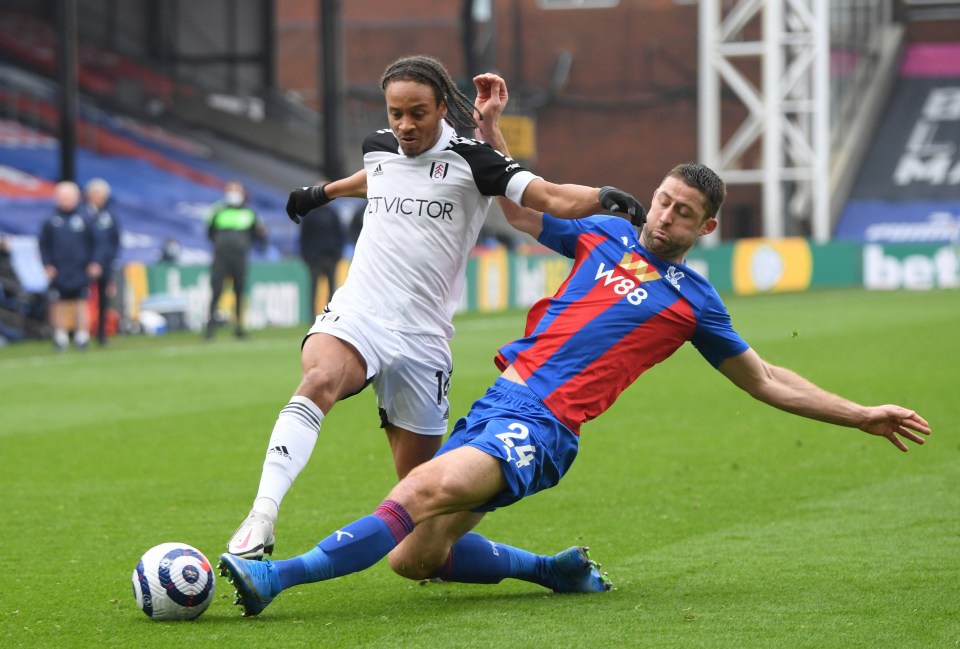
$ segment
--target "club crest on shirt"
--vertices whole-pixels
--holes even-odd
[[[70,217],[68,224],[71,230],[78,232],[86,230],[86,224],[85,220],[80,216],[75,214]]]
[[[441,182],[447,175],[449,168],[448,163],[435,161],[431,164],[430,173],[431,179],[436,183]]]
[[[677,290],[681,289],[679,282],[679,280],[685,277],[685,275],[682,271],[678,271],[674,266],[670,266],[667,272],[665,277]]]

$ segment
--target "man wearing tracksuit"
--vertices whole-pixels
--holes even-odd
[[[254,241],[265,239],[264,226],[254,210],[247,205],[245,189],[240,181],[231,181],[225,185],[224,200],[216,205],[208,220],[208,235],[213,245],[213,260],[211,270],[211,298],[205,332],[206,339],[213,339],[216,326],[216,309],[223,291],[224,279],[231,278],[235,300],[235,335],[239,338],[245,337],[242,312],[247,270],[247,256]]]
[[[101,346],[106,345],[108,328],[107,321],[110,301],[116,292],[116,284],[114,276],[115,266],[120,250],[120,228],[117,220],[108,207],[111,191],[110,185],[104,179],[94,178],[86,184],[85,189],[90,225],[93,229],[96,246],[96,255],[102,271],[97,281],[97,314],[96,329],[97,341]]]
[[[43,224],[38,238],[42,262],[49,282],[50,296],[50,317],[55,348],[59,353],[67,350],[72,329],[74,343],[79,350],[86,350],[89,339],[89,314],[86,302],[90,282],[99,278],[102,270],[96,259],[96,241],[91,221],[81,203],[81,194],[78,185],[71,181],[62,181],[56,185],[54,193],[56,210]]]

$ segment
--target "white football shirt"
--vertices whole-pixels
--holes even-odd
[[[393,132],[386,128],[367,137],[363,143],[364,165],[367,175],[367,209],[347,278],[331,299],[331,308],[343,307],[375,316],[386,328],[411,333],[453,336],[452,319],[464,288],[466,264],[493,197],[501,195],[519,203],[528,183],[538,177],[485,143],[459,136],[445,120],[437,146],[415,157],[405,157]]]

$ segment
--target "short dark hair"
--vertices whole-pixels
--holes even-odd
[[[422,55],[414,55],[398,59],[388,66],[381,79],[381,87],[384,91],[389,83],[400,80],[412,81],[432,86],[438,102],[445,101],[452,110],[447,113],[447,118],[455,125],[474,129],[479,126],[473,116],[474,108],[471,101],[456,85],[443,64],[437,59]]]
[[[704,196],[706,200],[706,218],[715,218],[726,196],[726,186],[723,180],[711,169],[699,163],[686,162],[677,165],[665,177],[674,177],[679,179],[689,186],[699,190]]]

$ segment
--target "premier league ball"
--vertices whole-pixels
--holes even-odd
[[[214,574],[210,563],[198,549],[183,543],[163,543],[152,548],[143,555],[132,574],[132,583],[136,603],[145,614],[154,620],[188,620],[196,618],[206,610],[214,596],[215,584]]]

